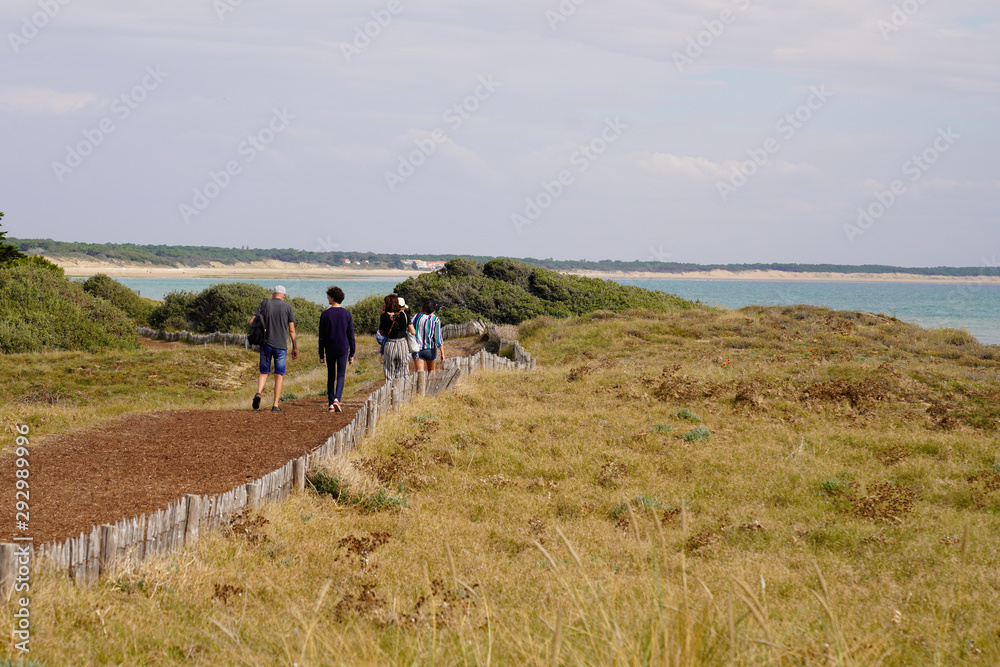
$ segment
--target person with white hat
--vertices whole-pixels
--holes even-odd
[[[294,312],[292,306],[285,301],[287,294],[285,287],[279,284],[273,289],[272,298],[261,303],[250,322],[251,326],[258,317],[262,318],[266,335],[260,347],[258,388],[252,402],[253,410],[259,409],[264,389],[273,364],[275,379],[275,388],[272,412],[283,412],[279,405],[286,368],[288,343],[289,335],[292,342],[291,360],[295,360],[298,354]]]
[[[406,338],[407,332],[414,335],[415,331],[405,310],[405,300],[393,293],[384,297],[384,308],[380,316],[379,333],[385,338],[382,352],[385,382],[391,382],[398,377],[406,377],[409,373],[410,353]]]

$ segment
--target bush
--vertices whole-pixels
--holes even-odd
[[[10,264],[13,266],[29,266],[44,269],[54,273],[61,277],[65,277],[65,272],[63,268],[44,257],[35,255],[23,257],[15,260]]]
[[[542,316],[562,318],[599,311],[618,313],[631,309],[646,309],[657,312],[669,312],[692,308],[695,304],[672,295],[619,284],[609,281],[568,275],[506,259],[493,260],[484,265],[466,259],[453,259],[440,271],[409,279],[397,285],[396,292],[410,303],[419,304],[424,297],[433,297],[438,304],[440,317],[448,324],[482,318],[499,324],[516,324]]]
[[[128,288],[104,274],[96,274],[82,284],[83,290],[93,296],[102,298],[110,302],[130,316],[137,325],[143,326],[147,325],[151,314],[157,307],[156,302],[143,298]]]
[[[148,319],[151,327],[166,330],[187,330],[198,333],[245,333],[250,319],[261,303],[271,297],[271,292],[266,288],[255,284],[243,283],[223,283],[208,288],[197,294],[186,292],[173,292],[165,296],[164,302],[151,313]],[[296,321],[296,332],[318,334],[319,320],[324,308],[299,296],[288,300],[295,313]]]
[[[188,322],[187,315],[190,304],[194,297],[193,293],[185,291],[174,291],[166,295],[162,304],[155,308],[148,318],[149,325],[152,329],[174,331],[189,330],[194,328],[194,324]]]
[[[381,310],[384,303],[384,297],[376,295],[372,295],[361,300],[348,308],[352,315],[354,328],[356,334],[374,334],[378,329]]]
[[[48,268],[30,262],[17,263],[0,270],[0,350],[4,353],[23,353],[50,350],[74,350],[97,351],[107,349],[137,349],[140,345],[134,333],[134,324],[127,314],[105,299],[93,296],[84,291],[80,284],[72,282]]]
[[[300,333],[318,334],[319,330],[319,324],[321,316],[324,311],[324,307],[314,302],[308,300],[302,297],[295,297],[288,300],[294,311],[295,319],[296,333]]]

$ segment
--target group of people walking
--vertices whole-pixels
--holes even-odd
[[[410,361],[414,362],[415,370],[434,371],[444,355],[441,321],[435,313],[437,306],[432,298],[423,299],[421,312],[411,316],[404,298],[391,294],[385,296],[380,315],[377,338],[381,345],[385,382],[410,374]],[[274,288],[271,299],[262,302],[250,320],[250,325],[261,317],[265,331],[265,339],[260,348],[258,388],[252,402],[253,410],[259,409],[267,380],[272,371],[275,376],[275,390],[272,412],[281,412],[280,399],[287,362],[289,338],[292,344],[291,359],[297,359],[298,352],[294,312],[290,304],[286,303],[286,289],[280,285]],[[346,295],[338,286],[332,286],[326,291],[330,306],[320,317],[318,351],[320,361],[327,366],[328,376],[327,388],[329,412],[342,412],[341,402],[347,368],[354,363],[356,348],[353,317],[342,305]]]

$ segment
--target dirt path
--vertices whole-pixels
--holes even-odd
[[[327,413],[325,398],[319,397],[283,402],[284,413],[256,412],[248,409],[234,411],[200,410],[167,411],[122,417],[95,428],[48,436],[43,446],[33,448],[30,457],[30,533],[36,544],[70,537],[97,526],[161,509],[186,494],[218,494],[257,478],[316,448],[349,423],[374,387],[365,392],[345,399],[343,413]],[[0,457],[0,509],[0,541],[9,542],[13,536],[24,534],[15,531],[15,469],[13,456]],[[445,343],[449,356],[473,354],[478,347],[471,338]]]

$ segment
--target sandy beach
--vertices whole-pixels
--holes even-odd
[[[207,266],[191,267],[169,267],[130,263],[89,262],[75,259],[49,257],[49,259],[62,267],[68,276],[90,276],[101,273],[114,277],[169,277],[239,279],[262,278],[316,278],[335,277],[341,279],[358,279],[387,277],[403,279],[418,275],[423,272],[408,270],[374,269],[340,267],[303,263],[292,263],[275,261],[244,263],[229,265],[214,263]]]
[[[114,277],[176,277],[240,279],[257,278],[315,278],[334,277],[342,279],[387,278],[404,278],[419,275],[424,272],[410,270],[368,269],[357,267],[334,267],[315,264],[272,261],[227,265],[216,263],[207,266],[191,267],[168,267],[129,263],[88,262],[73,258],[48,257],[63,268],[69,276],[90,276],[101,273]],[[689,280],[887,283],[958,284],[1000,284],[1000,276],[929,276],[895,273],[891,274],[788,272],[774,270],[737,272],[715,270],[703,272],[687,272],[679,273],[575,271],[565,273],[596,278],[620,280]]]

